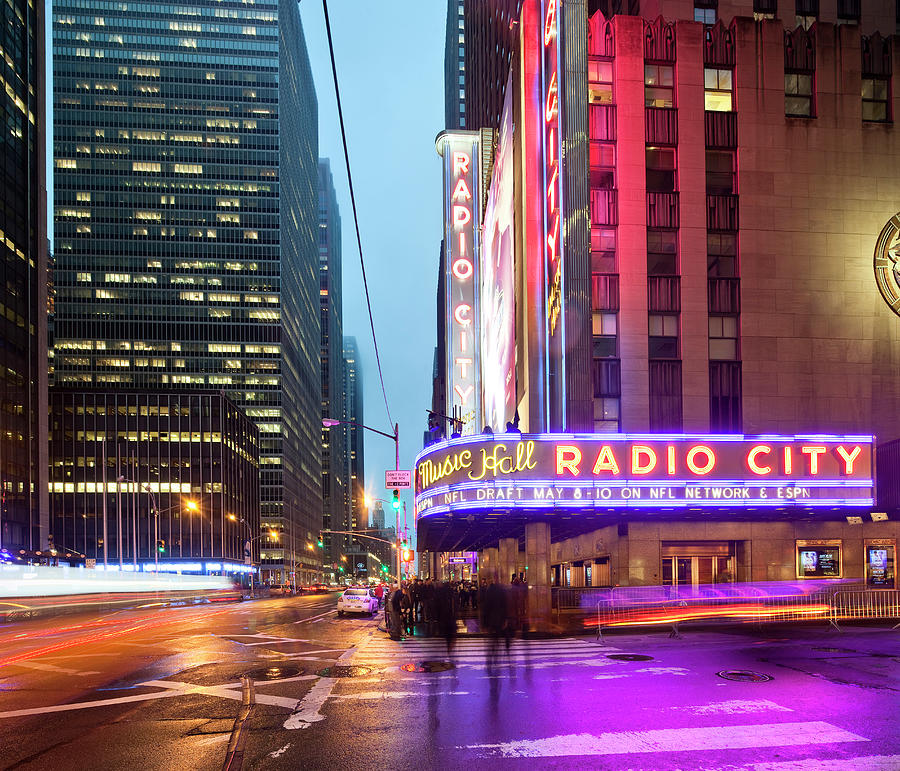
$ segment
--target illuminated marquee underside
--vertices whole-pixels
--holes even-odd
[[[431,446],[417,458],[416,508],[419,518],[455,512],[515,513],[567,510],[574,513],[626,510],[800,508],[871,507],[874,503],[872,436],[762,436],[758,437],[698,435],[553,435],[473,437]]]

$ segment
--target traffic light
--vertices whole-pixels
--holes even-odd
[[[157,551],[161,554],[165,552],[165,540],[161,539],[157,541]]]
[[[411,549],[406,548],[402,550],[402,560],[405,562],[411,562],[413,558],[413,553]]]
[[[392,507],[395,511],[399,511],[401,507],[401,504],[399,496],[399,491],[396,489],[393,491],[391,503]]]
[[[318,537],[317,544],[318,548],[323,548],[324,546],[323,537],[321,532]]]

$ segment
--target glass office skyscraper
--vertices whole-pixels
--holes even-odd
[[[48,285],[45,171],[44,21],[43,4],[12,0],[4,5],[2,42],[3,60],[0,67],[5,88],[0,101],[0,120],[3,126],[4,163],[0,167],[0,270],[4,279],[0,284],[0,548],[38,550],[47,546],[47,289]]]
[[[57,0],[53,5],[55,228],[57,302],[55,383],[71,387],[167,389],[223,389],[259,425],[261,525],[283,531],[278,541],[263,540],[259,551],[265,577],[284,582],[321,526],[320,457],[320,413],[317,227],[317,104],[297,3],[263,0],[250,4],[232,0],[166,4]]]

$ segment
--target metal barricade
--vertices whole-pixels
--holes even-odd
[[[853,620],[900,619],[900,590],[878,589],[839,591],[834,593],[831,604],[830,625],[839,630],[838,620]],[[900,623],[897,623],[892,629],[900,629]]]

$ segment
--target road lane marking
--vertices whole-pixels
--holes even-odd
[[[163,689],[156,692],[106,699],[0,712],[0,719],[38,715],[137,702],[156,699],[199,694],[235,700],[241,700],[240,682],[214,686],[201,686],[178,681],[152,680],[138,684],[142,687],[153,687]],[[293,711],[297,706],[298,700],[256,692],[256,696],[259,703],[283,707]],[[254,682],[257,688],[267,686],[300,681],[317,679],[317,675],[299,675],[294,677],[265,681]]]
[[[677,705],[669,708],[673,710],[686,711],[696,715],[723,714],[739,714],[768,711],[775,711],[792,712],[792,709],[764,699],[758,700],[731,700],[719,702],[713,702],[703,705]]]
[[[84,676],[100,674],[100,671],[83,671],[59,666],[47,663],[33,662],[28,662],[22,661],[10,666],[40,671],[44,671],[63,674],[67,674],[77,676]]]
[[[332,690],[338,678],[332,678],[322,677],[297,705],[297,710],[285,721],[283,728],[290,730],[306,728],[312,723],[324,720],[325,716],[320,713],[320,709],[331,695]]]
[[[269,758],[275,759],[279,757],[291,746],[290,742],[279,749],[272,752],[268,754]]]
[[[494,744],[461,745],[460,749],[474,750],[487,757],[527,757],[531,758],[575,756],[590,756],[668,752],[687,752],[785,746],[800,746],[846,742],[866,742],[870,740],[822,721],[666,729],[595,734],[586,733],[554,736],[543,739],[526,739]]]
[[[850,758],[845,757],[836,759],[810,758],[787,761],[778,761],[739,766],[730,765],[707,771],[896,771],[900,766],[900,755],[880,756],[865,756]]]
[[[285,722],[283,728],[290,730],[307,728],[311,723],[324,720],[324,716],[319,711],[331,695],[338,678],[330,678],[324,677],[316,683],[297,705],[296,710]],[[337,663],[343,662],[352,657],[357,649],[349,649],[337,659]]]
[[[434,692],[422,690],[423,691],[373,691],[361,692],[350,694],[336,695],[331,698],[339,700],[373,700],[394,699],[414,697],[432,696],[468,696],[471,692],[463,691],[448,691]]]
[[[299,624],[317,620],[332,614],[336,614],[336,609],[333,609],[318,615],[306,618],[293,622],[295,624]]]
[[[173,691],[163,691],[146,694],[141,694],[124,697],[60,705],[47,706],[35,708],[16,710],[5,712],[0,712],[0,719],[37,715],[99,707],[136,702],[154,699],[175,697],[183,694]]]

